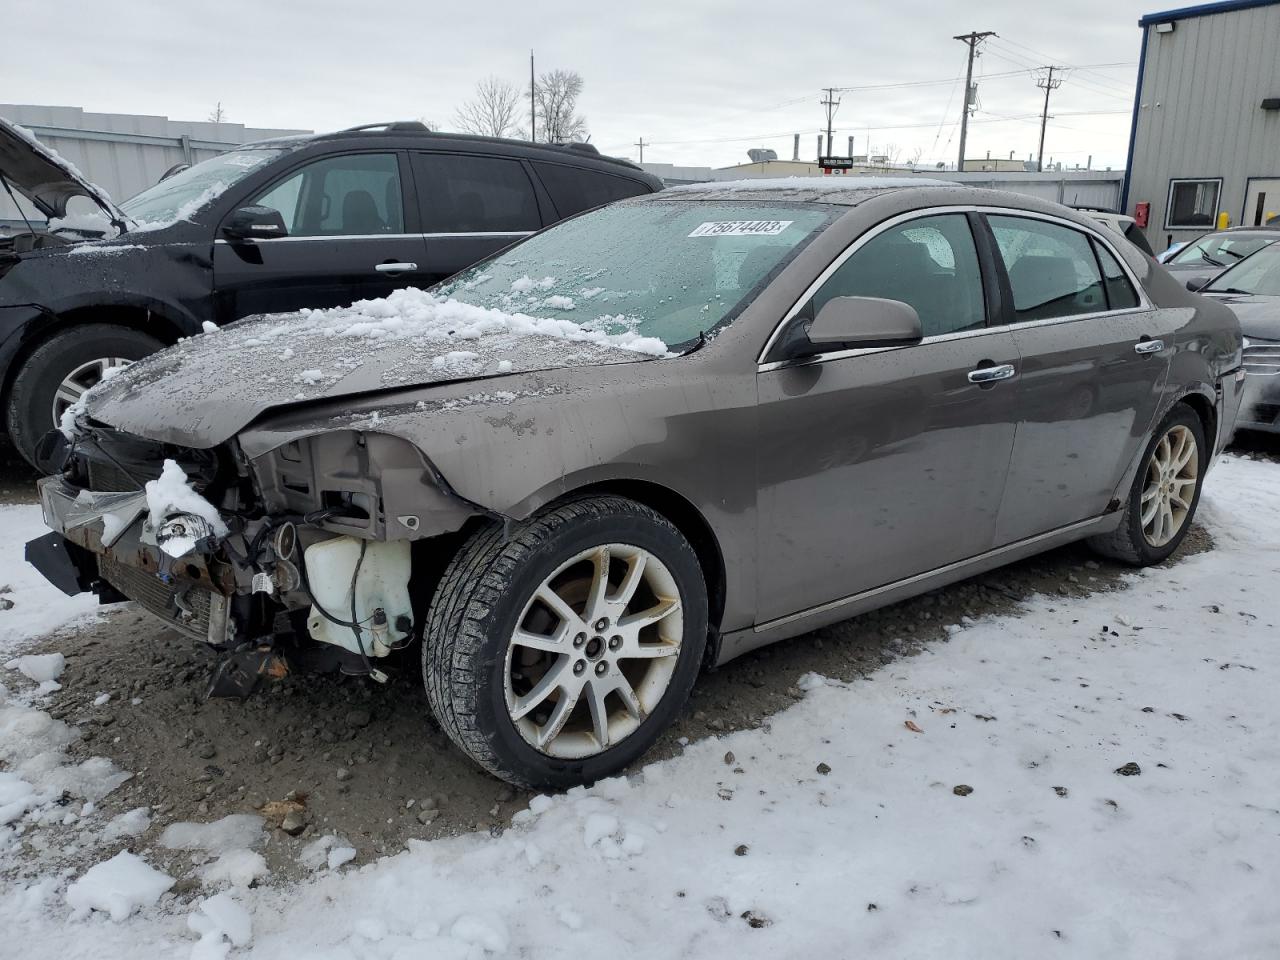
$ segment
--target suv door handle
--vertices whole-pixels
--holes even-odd
[[[375,265],[375,269],[377,272],[389,275],[396,275],[411,271],[416,271],[418,267],[417,263],[407,262],[388,262]]]
[[[1134,349],[1137,354],[1144,355],[1154,354],[1162,351],[1165,347],[1164,341],[1159,339],[1146,339],[1140,341],[1134,345]]]
[[[1012,378],[1016,373],[1016,368],[1011,363],[977,368],[969,372],[967,376],[969,382],[977,384],[989,383]]]

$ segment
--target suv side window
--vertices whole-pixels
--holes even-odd
[[[1089,238],[1084,233],[1065,226],[1029,218],[992,215],[988,217],[1012,290],[1016,322],[1066,317],[1104,311],[1107,307],[1102,280]]]
[[[1094,246],[1102,270],[1108,306],[1111,310],[1131,309],[1140,306],[1140,300],[1138,295],[1118,261],[1104,245],[1095,241]]]
[[[631,179],[576,167],[551,163],[533,162],[534,168],[552,200],[560,217],[566,218],[584,210],[649,192],[643,184]]]
[[[423,231],[429,233],[519,233],[540,229],[541,221],[533,185],[521,161],[506,158],[441,154],[414,153],[413,162],[422,211]]]
[[[962,214],[944,214],[909,220],[877,235],[847,259],[816,292],[806,312],[812,318],[830,298],[842,296],[873,297],[903,301],[916,309],[926,338],[985,326],[985,300],[980,268],[974,240],[967,217]]]
[[[325,158],[309,163],[258,197],[253,203],[275,209],[281,213],[290,236],[322,237],[397,234],[403,232],[403,210],[398,160],[394,153],[358,154]]]

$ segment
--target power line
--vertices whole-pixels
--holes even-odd
[[[1039,172],[1043,172],[1043,162],[1045,135],[1048,119],[1049,100],[1051,92],[1059,88],[1063,81],[1061,77],[1055,79],[1054,72],[1063,68],[1050,65],[1047,69],[1047,76],[1037,80],[1037,86],[1045,89],[1045,96],[1041,122],[1037,168]]]
[[[826,98],[819,103],[825,107],[827,120],[826,131],[826,156],[830,157],[832,152],[833,117],[842,100],[834,98],[835,88],[826,88]]]
[[[959,156],[957,171],[963,172],[964,166],[968,120],[974,105],[974,93],[972,85],[973,64],[979,45],[987,38],[997,36],[991,30],[952,37],[965,43],[968,47],[967,67],[962,106],[959,147]]]

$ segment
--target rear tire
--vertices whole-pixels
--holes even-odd
[[[707,589],[695,552],[677,528],[654,510],[618,496],[597,496],[564,503],[515,526],[507,537],[499,525],[479,530],[452,559],[434,595],[424,636],[423,673],[430,706],[442,728],[461,750],[495,776],[524,787],[560,789],[614,775],[643,754],[683,708],[702,661],[707,631]]]
[[[19,369],[11,387],[6,411],[6,425],[11,443],[22,457],[33,465],[36,445],[42,436],[57,425],[53,411],[60,404],[59,391],[66,384],[63,395],[91,386],[95,379],[94,366],[117,360],[133,362],[164,348],[165,344],[156,338],[126,327],[104,324],[88,324],[69,328],[55,335],[36,349]]]
[[[1199,499],[1208,455],[1203,424],[1195,411],[1180,402],[1168,414],[1154,433],[1147,447],[1125,504],[1120,525],[1110,533],[1090,538],[1088,544],[1099,554],[1136,566],[1144,566],[1163,562],[1178,548],[1192,524]]]

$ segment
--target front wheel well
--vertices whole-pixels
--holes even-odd
[[[724,611],[726,596],[726,574],[723,556],[718,540],[706,519],[694,504],[669,488],[652,482],[639,480],[612,480],[576,489],[560,500],[593,495],[617,495],[650,507],[673,523],[688,540],[698,559],[707,588],[709,625],[718,630]]]
[[[101,324],[128,328],[154,337],[170,347],[183,335],[177,324],[167,317],[146,307],[114,305],[80,307],[59,313],[44,321],[38,323],[38,329],[23,342],[9,363],[3,386],[3,398],[6,403],[14,378],[30,356],[48,340],[70,328],[92,324]]]

